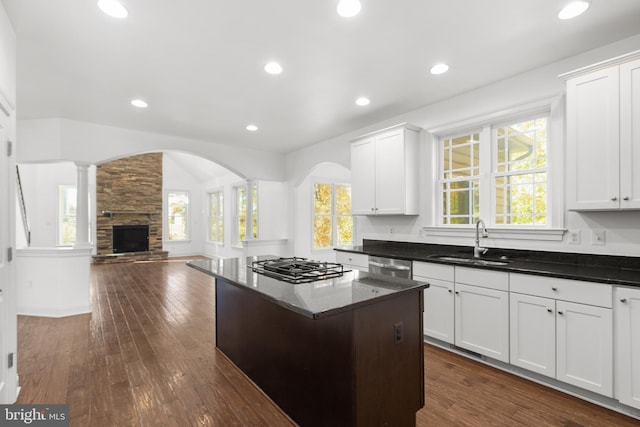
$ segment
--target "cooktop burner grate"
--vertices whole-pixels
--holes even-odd
[[[297,284],[338,277],[342,276],[344,271],[342,264],[315,261],[311,261],[305,258],[297,257],[290,257],[286,258],[278,258],[258,261],[254,261],[251,268],[255,272],[292,283]]]

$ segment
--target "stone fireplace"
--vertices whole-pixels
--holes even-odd
[[[162,153],[151,153],[124,158],[98,165],[96,171],[96,198],[97,254],[94,258],[94,262],[101,263],[166,258],[168,254],[163,249],[162,243],[163,227],[162,214],[163,200]],[[113,239],[113,228],[124,226],[133,229],[137,227],[148,227],[148,251],[140,251],[138,246],[129,252],[116,249],[114,254]]]

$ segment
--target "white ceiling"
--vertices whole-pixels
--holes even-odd
[[[346,20],[335,13],[336,0],[122,0],[130,15],[122,21],[104,15],[96,6],[96,0],[2,0],[17,33],[17,106],[19,119],[61,117],[284,153],[339,135],[524,71],[640,33],[640,0],[592,0],[587,13],[571,21],[559,21],[556,14],[567,0],[362,0],[362,14]],[[278,77],[264,73],[263,65],[277,59],[285,69]],[[429,75],[430,66],[440,61],[450,64],[450,72],[439,76]],[[128,102],[138,96],[150,103],[147,109],[135,109]],[[363,94],[372,100],[368,107],[357,107],[353,101]],[[249,133],[244,127],[252,122],[260,127],[259,132]]]

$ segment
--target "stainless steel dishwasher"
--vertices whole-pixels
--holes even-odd
[[[379,274],[389,276],[411,279],[412,277],[412,261],[406,260],[382,257],[374,256],[369,256],[369,260],[368,264],[370,273]]]

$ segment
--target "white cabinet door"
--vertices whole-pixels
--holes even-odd
[[[560,301],[556,301],[557,317],[557,379],[562,381],[609,397],[613,397],[613,325],[611,309]]]
[[[595,210],[618,209],[620,205],[619,177],[620,155],[619,139],[620,127],[619,100],[619,68],[616,66],[571,79],[567,82],[567,207],[572,210]]]
[[[352,197],[352,213],[358,215],[418,215],[418,136],[419,128],[406,124],[402,124],[355,139],[351,145]]]
[[[622,209],[640,209],[640,60],[636,60],[620,66],[620,184],[620,205]]]
[[[402,129],[399,129],[377,136],[375,144],[376,149],[375,164],[376,214],[403,214],[405,211],[405,202],[406,196],[405,185],[405,152],[404,133]]]
[[[419,276],[414,276],[414,280],[423,280],[429,283],[430,287],[424,290],[424,303],[423,324],[424,334],[451,344],[454,344],[454,299],[453,292],[454,284],[451,282],[429,278],[422,278]]]
[[[507,292],[455,283],[455,345],[504,362],[509,362],[509,298]]]
[[[556,374],[556,320],[555,300],[516,293],[511,293],[510,298],[510,363],[517,366],[554,378]]]
[[[616,289],[614,309],[616,320],[616,371],[617,397],[621,403],[640,409],[640,289],[619,288]]]
[[[375,214],[375,143],[373,138],[364,140],[351,144],[351,162],[352,180],[351,184],[352,188],[352,212],[354,215]]]

